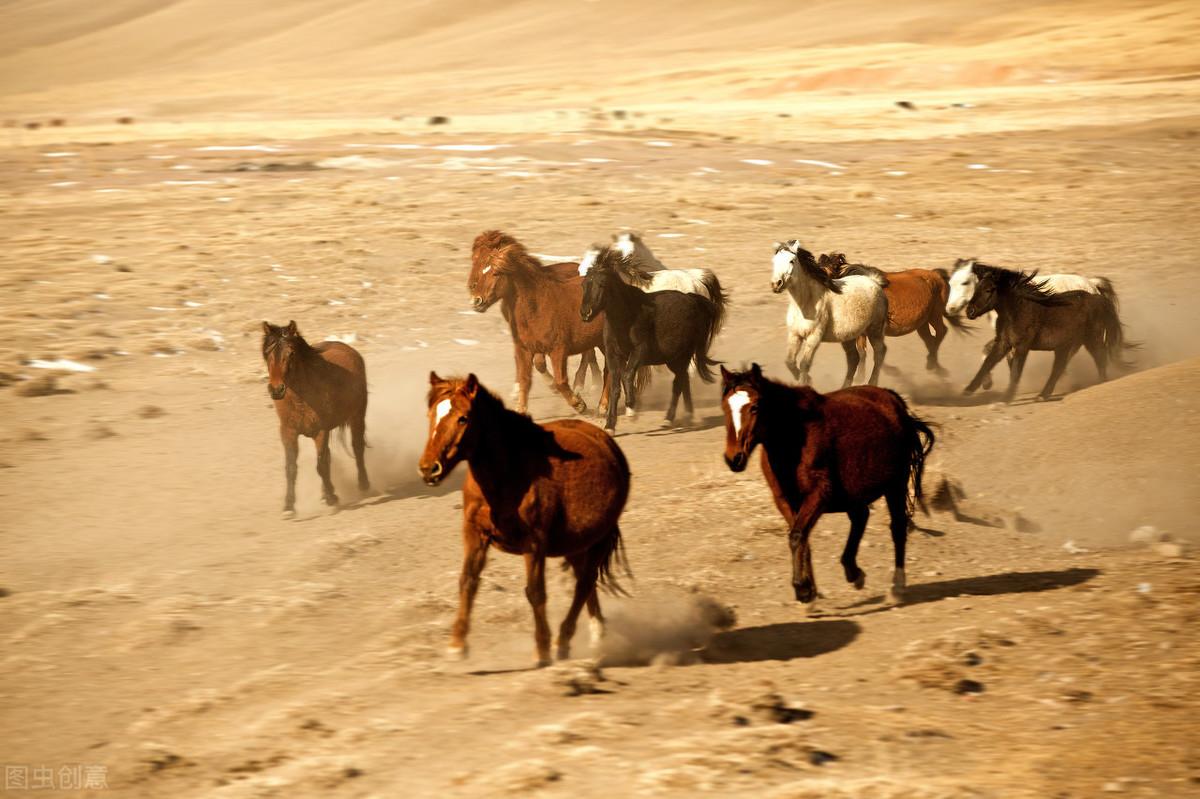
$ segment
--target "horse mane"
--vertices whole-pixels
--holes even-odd
[[[885,272],[877,268],[860,263],[850,264],[844,254],[839,252],[820,255],[818,265],[829,272],[836,279],[841,279],[850,276],[862,276],[870,278],[883,287],[887,287],[890,282]]]
[[[793,385],[770,379],[763,374],[759,365],[755,362],[750,369],[731,373],[730,378],[723,388],[723,393],[729,393],[741,385],[747,385],[755,390],[763,401],[770,407],[780,409],[789,412],[783,417],[794,421],[804,417],[795,415],[796,408],[811,413],[816,413],[826,398],[810,386]]]
[[[302,359],[318,354],[318,350],[308,343],[301,334],[297,331],[288,336],[287,332],[288,326],[280,326],[270,325],[270,331],[264,331],[262,342],[262,353],[264,358],[282,341],[286,339],[290,341],[295,351],[296,355]]]
[[[529,415],[507,408],[502,400],[479,382],[473,401],[472,416],[480,416],[499,426],[499,430],[503,436],[520,440],[522,448],[531,448],[566,459],[579,458],[578,454],[565,451],[556,442],[552,432],[536,422]],[[457,388],[463,384],[464,378],[448,377],[439,385],[431,386],[427,394],[427,406],[431,406],[436,402],[450,397]]]
[[[1038,271],[1027,272],[1023,270],[1014,270],[973,261],[972,268],[981,281],[986,279],[992,281],[999,291],[1010,293],[1014,296],[1044,305],[1062,305],[1062,297],[1043,287],[1037,280]]]
[[[833,275],[821,268],[811,252],[801,246],[798,241],[793,240],[794,247],[791,251],[796,254],[798,263],[809,278],[819,283],[829,291],[839,294],[843,291],[842,285]]]
[[[503,257],[493,263],[495,271],[498,275],[505,274],[532,276],[542,267],[542,263],[528,252],[524,246],[512,236],[499,230],[488,230],[478,235],[474,241],[472,249],[472,270],[476,271],[484,267],[484,261],[490,256],[499,254]]]
[[[612,245],[593,244],[590,250],[595,252],[594,269],[598,268],[618,272],[625,276],[630,284],[642,289],[648,288],[653,280],[653,273],[640,267],[635,264]]]

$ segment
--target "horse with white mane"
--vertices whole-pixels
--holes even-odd
[[[1031,284],[1049,294],[1060,294],[1072,291],[1082,291],[1103,296],[1111,302],[1115,309],[1119,309],[1118,298],[1111,280],[1104,277],[1088,277],[1073,273],[1055,273],[1044,275],[1038,274]],[[958,258],[949,278],[949,292],[945,308],[946,315],[957,315],[964,311],[974,296],[980,279],[979,273],[973,268],[977,265],[988,267],[975,258]],[[982,389],[991,389],[992,382],[990,374],[986,374],[982,381]],[[984,345],[984,361],[994,342],[990,341]],[[988,312],[991,323],[995,329],[997,318],[995,312]]]
[[[717,304],[717,331],[722,326],[725,310],[725,295],[716,274],[706,268],[672,269],[666,267],[654,254],[637,233],[623,232],[612,236],[612,249],[621,254],[620,277],[627,283],[648,292],[669,290],[697,294]],[[592,245],[580,260],[579,274],[586,276],[596,261],[601,249],[600,245]]]
[[[773,259],[772,291],[782,293],[785,289],[789,292],[787,366],[797,381],[804,385],[810,384],[809,370],[817,348],[822,341],[841,342],[848,362],[843,387],[851,385],[860,357],[856,347],[856,340],[863,335],[869,340],[874,356],[869,385],[876,385],[887,349],[884,338],[888,315],[888,304],[884,289],[887,279],[875,274],[835,278],[819,267],[813,255],[796,240],[776,244]]]

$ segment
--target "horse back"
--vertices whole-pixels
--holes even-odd
[[[829,461],[836,495],[853,502],[868,502],[877,498],[897,482],[907,480],[909,460],[908,410],[903,400],[893,391],[873,386],[855,386],[827,394],[822,405],[821,422],[825,427],[825,437],[830,448]]]

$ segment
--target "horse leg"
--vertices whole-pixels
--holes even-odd
[[[820,331],[815,330],[801,340],[799,352],[797,359],[797,369],[795,373],[799,382],[803,385],[811,385],[810,370],[817,348],[821,342],[822,338]]]
[[[447,652],[451,657],[466,658],[468,651],[466,640],[470,626],[470,618],[481,575],[487,561],[489,541],[476,530],[473,524],[464,520],[463,534],[464,552],[463,564],[459,584],[459,605],[456,617],[451,630],[451,639]]]
[[[1010,381],[1005,396],[1005,403],[1011,403],[1015,397],[1021,375],[1023,371],[1029,351],[1028,346],[1019,346],[1015,351],[1010,362]],[[1057,362],[1057,352],[1056,354],[1056,364]]]
[[[327,505],[336,507],[339,501],[334,489],[331,479],[331,457],[330,446],[331,430],[323,430],[314,435],[314,443],[317,453],[317,471],[322,481],[323,499]]]
[[[798,367],[798,359],[802,341],[801,336],[789,332],[786,362],[787,367],[792,374],[794,380],[800,382],[800,371]]]
[[[594,358],[593,349],[587,349],[581,355],[581,359],[572,384],[572,388],[575,394],[580,394],[584,391],[589,360]]]
[[[858,348],[858,344],[861,339],[855,339],[842,342],[842,346],[845,353],[847,364],[846,375],[842,387],[845,388],[851,385],[860,363],[860,356]]]
[[[586,402],[576,393],[572,390],[568,382],[569,366],[569,355],[565,346],[561,346],[551,354],[554,368],[554,387],[577,413],[582,413],[586,411]]]
[[[877,330],[868,334],[872,349],[873,355],[873,362],[872,371],[868,383],[869,385],[874,386],[878,385],[879,374],[882,369],[887,350],[885,338],[884,324],[880,324]]]
[[[809,539],[813,526],[821,514],[825,496],[824,492],[814,490],[807,494],[794,515],[789,533],[789,545],[792,553],[793,569],[793,586],[796,599],[804,603],[810,603],[816,599],[818,595],[812,563]]]
[[[625,416],[632,418],[636,417],[637,387],[637,374],[641,363],[639,350],[635,348],[624,364],[622,379],[625,398]]]
[[[851,526],[841,559],[847,581],[854,584],[855,588],[860,590],[864,587],[866,575],[864,571],[858,567],[856,559],[860,543],[865,531],[870,512],[869,506],[865,505],[856,507],[847,511]]]
[[[576,579],[575,588],[572,602],[560,626],[556,650],[556,659],[563,660],[570,658],[570,644],[575,632],[578,616],[584,606],[594,596],[599,565],[593,561],[590,552],[583,552],[568,558]]]
[[[927,347],[927,357],[926,370],[935,372],[942,377],[949,374],[938,362],[938,354],[941,344],[948,332],[948,328],[941,315],[935,313],[931,318],[928,325],[923,324],[918,327],[917,332]]]
[[[855,377],[860,383],[864,381],[866,376],[866,364],[867,336],[859,336],[855,342],[855,346],[858,357],[858,368]]]
[[[907,535],[910,524],[910,517],[908,507],[908,482],[906,473],[905,480],[898,488],[891,491],[885,496],[890,516],[890,530],[894,548],[894,562],[895,566],[891,591],[892,600],[901,602],[906,585],[905,564]]]
[[[1006,353],[1007,349],[999,340],[994,340],[985,347],[985,356],[975,376],[963,390],[964,395],[969,395],[975,392],[987,378],[990,387],[990,372]]]
[[[1037,399],[1043,401],[1050,399],[1056,384],[1065,370],[1071,358],[1078,349],[1078,345],[1059,348],[1054,351],[1054,360],[1050,375],[1045,385]]]
[[[1087,350],[1093,359],[1096,365],[1100,382],[1107,381],[1108,352],[1102,340],[1097,338],[1089,341],[1086,345]]]
[[[295,515],[295,486],[297,474],[297,465],[299,448],[297,431],[287,426],[281,426],[280,433],[285,453],[285,468],[286,490],[283,512],[285,517],[289,518]]]
[[[521,413],[527,413],[528,397],[531,385],[534,354],[522,346],[515,346],[516,373],[517,377],[516,386],[516,412]]]
[[[597,416],[606,416],[609,405],[612,388],[612,377],[609,369],[609,365],[606,358],[606,362],[602,373],[601,384],[601,398],[597,410]]]
[[[536,664],[540,668],[551,664],[550,652],[551,634],[546,617],[545,556],[539,552],[529,552],[524,555],[527,577],[526,596],[533,610],[535,626]]]
[[[350,423],[352,446],[356,464],[359,490],[364,493],[370,491],[370,484],[365,465],[365,407],[363,412],[355,417]]]
[[[673,375],[672,394],[666,415],[666,422],[673,423],[676,413],[678,401],[683,392],[683,387],[687,382],[688,378],[687,365],[686,363],[676,371],[672,366]]]
[[[612,366],[608,376],[609,392],[605,429],[611,432],[615,432],[617,409],[620,401],[626,365],[615,357],[611,359]]]
[[[685,377],[683,381],[683,398],[689,419],[694,418],[694,410],[690,387],[690,374],[685,371]]]

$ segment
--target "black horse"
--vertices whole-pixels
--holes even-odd
[[[1053,351],[1055,355],[1051,373],[1038,399],[1048,400],[1068,363],[1081,346],[1086,348],[1096,364],[1101,382],[1107,380],[1107,368],[1110,361],[1121,363],[1123,350],[1137,346],[1125,343],[1123,329],[1113,295],[1074,291],[1052,294],[1037,283],[1036,272],[1029,273],[976,263],[973,267],[979,281],[966,310],[970,320],[993,310],[997,313],[995,336],[977,373],[963,391],[968,395],[978,389],[998,362],[1011,352],[1010,381],[1005,398],[1008,403],[1014,398],[1027,355],[1031,350]]]
[[[637,399],[636,375],[642,366],[665,364],[674,374],[671,399],[666,416],[668,422],[674,422],[678,399],[682,395],[689,417],[693,412],[687,363],[692,360],[702,381],[713,382],[714,376],[710,367],[719,363],[707,356],[719,324],[718,307],[723,306],[726,299],[717,287],[714,302],[700,295],[668,290],[649,293],[625,283],[617,273],[623,255],[608,246],[597,246],[596,260],[584,279],[580,314],[586,323],[603,311],[605,315],[604,350],[612,381],[605,429],[615,431],[618,402],[623,388],[626,396],[627,414],[632,415]]]

